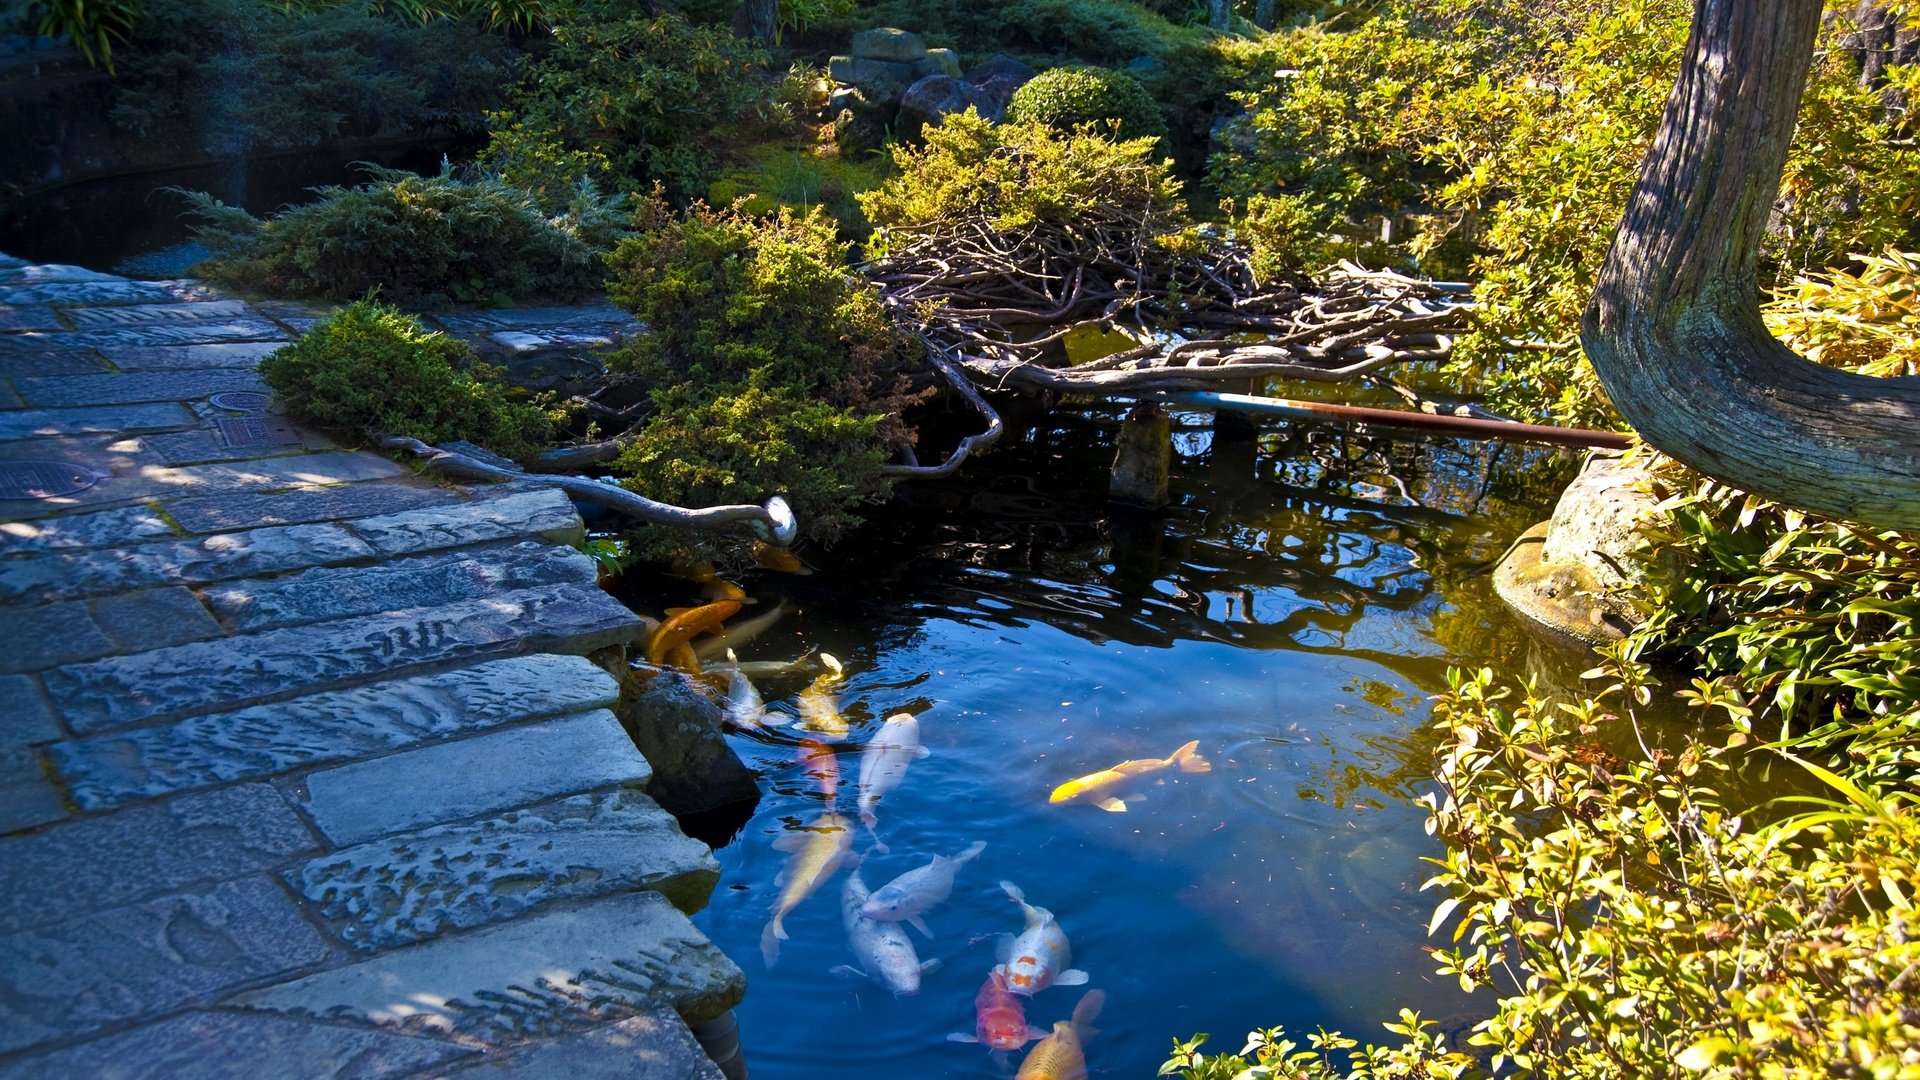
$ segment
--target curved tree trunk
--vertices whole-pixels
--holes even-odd
[[[1741,489],[1823,515],[1895,529],[1920,530],[1920,378],[1867,378],[1808,362],[1770,337],[1759,315],[1757,253],[1777,191],[1821,20],[1821,0],[1696,0],[1694,23],[1681,73],[1583,319],[1582,344],[1615,406],[1647,442],[1702,472]]]

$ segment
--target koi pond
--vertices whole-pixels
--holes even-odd
[[[986,1048],[947,1039],[975,1032],[975,1002],[1007,936],[1027,925],[1003,881],[1055,916],[1087,981],[1023,997],[1027,1025],[1047,1032],[1095,988],[1106,996],[1085,1055],[1090,1076],[1151,1077],[1176,1038],[1211,1031],[1214,1049],[1238,1049],[1248,1029],[1278,1024],[1303,1034],[1323,1026],[1374,1039],[1404,1005],[1460,1036],[1482,1009],[1434,972],[1423,931],[1435,898],[1418,893],[1438,849],[1412,799],[1430,784],[1431,741],[1422,728],[1448,665],[1490,665],[1571,682],[1584,660],[1542,644],[1494,597],[1488,571],[1519,531],[1544,516],[1574,463],[1569,454],[1446,440],[1388,440],[1322,426],[1271,427],[1215,443],[1206,416],[1177,416],[1173,504],[1154,514],[1110,507],[1105,486],[1118,414],[1058,412],[951,481],[906,486],[831,551],[802,551],[810,576],[757,572],[742,582],[755,603],[740,620],[785,601],[793,612],[738,650],[742,661],[790,660],[814,648],[839,659],[845,679],[816,684],[820,666],[757,681],[770,710],[817,713],[822,685],[830,685],[851,732],[835,745],[841,783],[833,807],[799,740],[824,737],[789,725],[731,735],[739,755],[761,775],[763,796],[749,821],[719,844],[722,884],[696,923],[747,970],[750,990],[737,1016],[754,1078],[1008,1076],[1032,1045],[997,1064]],[[860,975],[841,908],[849,871],[837,871],[785,913],[776,964],[761,959],[781,876],[834,821],[845,827],[866,890],[984,843],[956,872],[951,896],[923,914],[932,936],[889,922],[931,966],[912,997]],[[925,757],[904,754],[902,782],[880,800],[871,834],[855,814],[862,747],[896,713],[914,714]],[[1156,769],[1116,788],[1125,810],[1048,799],[1059,785],[1133,759],[1166,759],[1192,741],[1211,770]],[[696,587],[671,581],[633,604],[684,605]]]

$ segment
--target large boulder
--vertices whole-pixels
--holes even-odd
[[[677,816],[701,813],[760,797],[757,779],[727,744],[720,731],[721,708],[681,675],[669,672],[651,678],[630,670],[622,673],[622,691],[617,714],[654,773],[647,792],[665,809]]]
[[[1515,542],[1496,569],[1493,582],[1500,597],[1538,623],[1576,640],[1599,644],[1619,639],[1638,625],[1642,618],[1631,602],[1633,592],[1645,578],[1645,567],[1634,554],[1641,544],[1638,525],[1657,502],[1646,486],[1644,472],[1616,457],[1596,454],[1562,495],[1549,521],[1536,525]]]
[[[983,117],[996,123],[1004,121],[1007,108],[1015,92],[1036,75],[1032,68],[1003,54],[997,54],[987,61],[966,72],[963,79],[972,86],[971,102]]]
[[[912,64],[921,61],[929,51],[921,35],[890,27],[877,27],[854,34],[850,46],[853,57]]]
[[[922,76],[937,74],[958,77],[963,73],[957,55],[951,48],[927,49],[925,55],[914,65],[916,73]]]
[[[830,58],[828,67],[829,75],[836,83],[856,87],[871,101],[890,103],[897,102],[908,85],[916,79],[914,66],[910,63],[859,57],[836,56]]]
[[[938,126],[946,115],[964,111],[973,101],[973,87],[959,78],[944,74],[931,74],[913,83],[902,96],[895,130],[903,138],[917,138],[925,126]]]

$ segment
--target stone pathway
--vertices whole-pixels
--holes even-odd
[[[517,1076],[719,1077],[687,1028],[725,1014],[742,996],[744,975],[689,922],[717,882],[717,862],[646,795],[652,771],[614,715],[617,683],[586,655],[635,638],[641,621],[597,588],[574,507],[558,492],[507,485],[466,490],[436,484],[379,455],[344,449],[267,413],[256,361],[320,315],[312,307],[224,300],[193,281],[147,282],[0,257],[0,915],[0,1077]],[[589,308],[451,315],[446,328],[520,354],[627,331],[622,312]]]

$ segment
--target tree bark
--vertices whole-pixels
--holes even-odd
[[[1209,27],[1214,30],[1224,32],[1229,28],[1232,8],[1232,0],[1209,0]]]
[[[1694,23],[1679,78],[1583,319],[1581,342],[1613,403],[1649,444],[1729,485],[1816,513],[1885,528],[1920,530],[1920,378],[1874,379],[1814,364],[1781,345],[1765,329],[1759,312],[1758,252],[1779,185],[1821,18],[1821,0],[1696,0]]]
[[[766,45],[775,44],[777,34],[778,0],[743,0],[734,17],[732,28],[737,36],[751,38]]]

